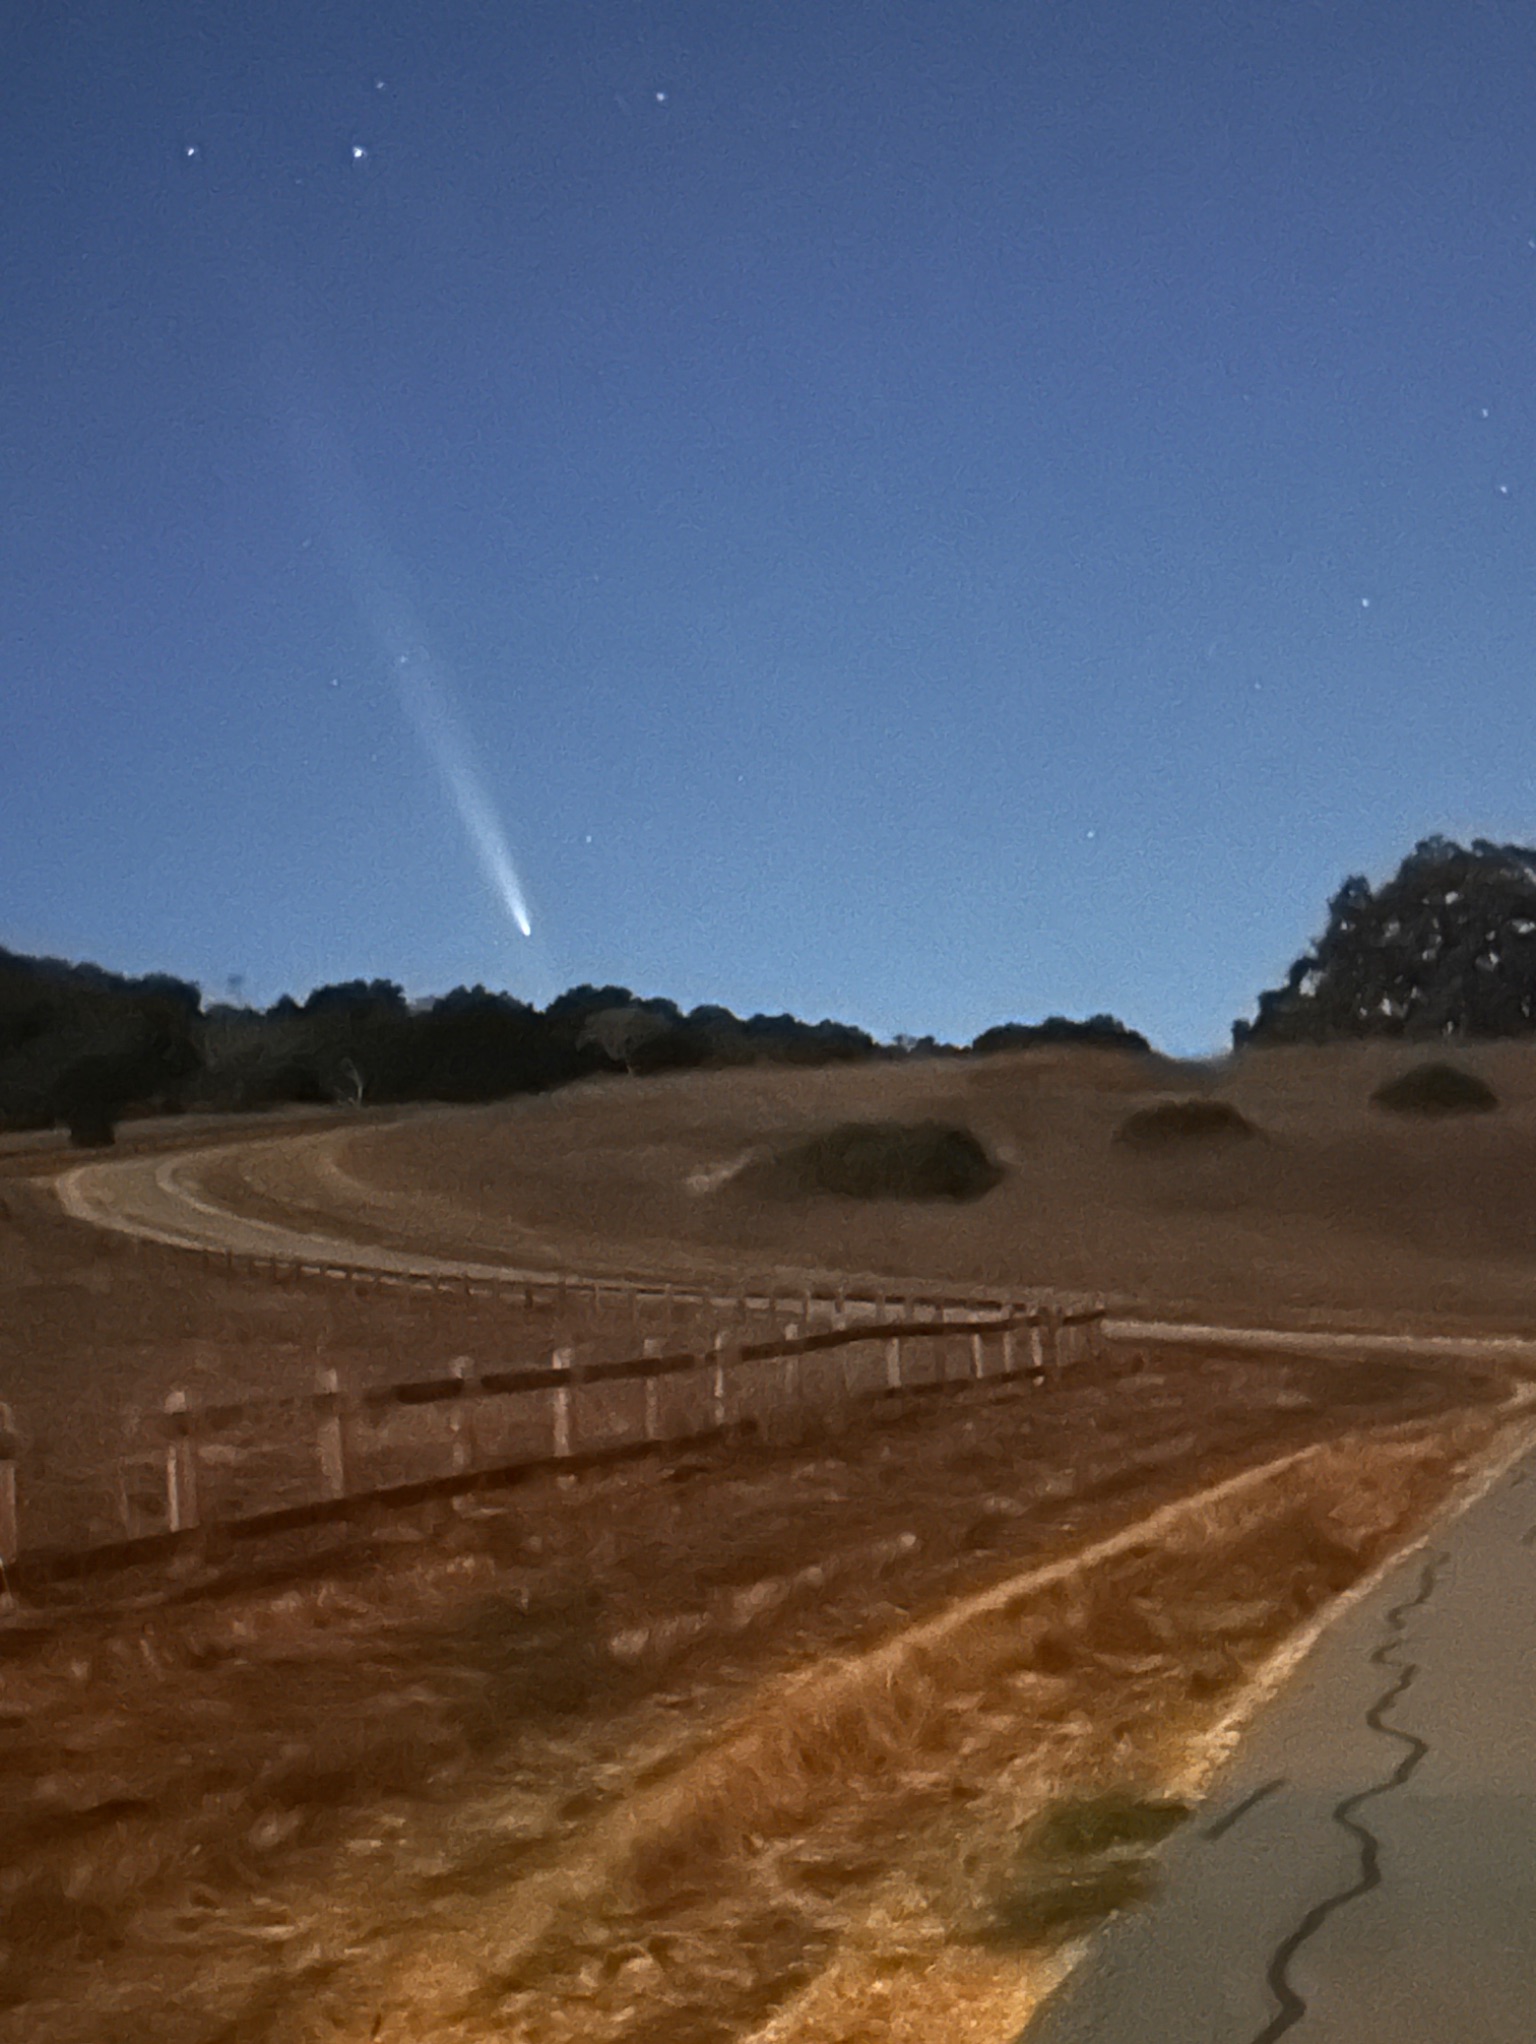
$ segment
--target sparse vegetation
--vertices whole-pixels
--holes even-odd
[[[1134,1112],[1122,1120],[1113,1137],[1117,1143],[1142,1151],[1159,1151],[1210,1143],[1253,1139],[1260,1131],[1230,1102],[1197,1098],[1161,1102]]]
[[[847,1122],[784,1150],[754,1177],[756,1183],[782,1192],[835,1195],[861,1199],[944,1199],[962,1201],[980,1198],[1000,1182],[1004,1172],[969,1129],[936,1121],[916,1122]]]
[[[1377,1087],[1370,1097],[1373,1105],[1393,1112],[1434,1117],[1495,1110],[1499,1099],[1491,1087],[1478,1077],[1446,1062],[1432,1062],[1418,1065]]]
[[[971,1931],[978,1943],[1002,1951],[1039,1949],[1147,1896],[1153,1883],[1152,1850],[1189,1816],[1189,1805],[1175,1798],[1145,1795],[1123,1788],[1063,1797],[1050,1805],[1021,1838],[1014,1864],[997,1884]]]

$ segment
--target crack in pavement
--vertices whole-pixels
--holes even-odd
[[[1221,1817],[1207,1827],[1202,1834],[1207,1840],[1215,1840],[1226,1834],[1246,1815],[1260,1803],[1287,1785],[1287,1777],[1276,1777],[1257,1788]]]
[[[1355,1883],[1317,1903],[1275,1950],[1267,1971],[1267,1982],[1279,2005],[1278,2013],[1253,2037],[1252,2044],[1272,2044],[1306,2015],[1308,2004],[1291,1983],[1288,1971],[1297,1953],[1337,1911],[1381,1885],[1380,1841],[1354,1816],[1361,1806],[1404,1785],[1430,1750],[1426,1741],[1383,1722],[1383,1714],[1403,1696],[1419,1672],[1418,1664],[1399,1665],[1387,1659],[1398,1648],[1408,1614],[1428,1602],[1448,1557],[1441,1553],[1424,1565],[1417,1592],[1386,1614],[1391,1634],[1368,1658],[1380,1668],[1397,1667],[1396,1678],[1366,1713],[1366,1724],[1374,1731],[1403,1742],[1408,1749],[1388,1778],[1343,1798],[1332,1810],[1331,1819],[1360,1843],[1360,1873]]]

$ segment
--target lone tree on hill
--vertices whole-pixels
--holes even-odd
[[[1392,878],[1375,891],[1363,876],[1349,876],[1330,903],[1328,927],[1316,945],[1293,963],[1282,986],[1259,995],[1257,1019],[1233,1023],[1233,1048],[1373,1036],[1408,1038],[1509,1037],[1536,1032],[1536,849],[1475,839],[1469,849],[1436,835],[1418,842]]]

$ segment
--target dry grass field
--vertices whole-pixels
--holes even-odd
[[[214,1192],[277,1212],[359,1212],[376,1239],[595,1268],[653,1268],[688,1275],[778,1268],[1045,1285],[1129,1297],[1164,1315],[1238,1323],[1527,1331],[1536,1320],[1536,1052],[1522,1045],[1482,1045],[1456,1055],[1498,1092],[1499,1111],[1433,1122],[1393,1116],[1369,1105],[1374,1086],[1426,1054],[1385,1045],[1268,1051],[1196,1068],[1103,1053],[1033,1052],[972,1061],[596,1082],[511,1106],[405,1120],[304,1146],[262,1150],[209,1176]],[[986,1198],[962,1205],[767,1200],[724,1174],[754,1154],[838,1121],[857,1118],[936,1119],[969,1125],[1009,1170]],[[1112,1141],[1118,1124],[1137,1106],[1192,1093],[1228,1100],[1258,1129],[1258,1139],[1145,1154]]]
[[[1010,2039],[1072,1934],[1155,1879],[1155,1840],[1199,1788],[1210,1732],[1297,1629],[1414,1532],[1508,1431],[1506,1366],[1125,1345],[1040,1387],[1019,1379],[829,1413],[780,1441],[704,1445],[568,1485],[549,1475],[460,1511],[443,1506],[88,1586],[0,1622],[0,2040],[24,2044],[309,2044],[318,2038],[432,2044],[859,2044]],[[1403,1054],[1271,1053],[1219,1070],[1034,1053],[977,1063],[602,1083],[493,1110],[353,1120],[216,1159],[202,1182],[232,1205],[441,1251],[683,1275],[853,1271],[1109,1290],[1163,1312],[1237,1322],[1530,1330],[1524,1232],[1536,1226],[1523,1158],[1536,1135],[1536,1060],[1501,1047],[1466,1056],[1505,1105],[1454,1124],[1400,1124],[1365,1103]],[[0,1163],[0,1385],[58,1467],[80,1466],[119,1408],[188,1383],[256,1391],[306,1386],[327,1356],[379,1377],[538,1349],[558,1331],[482,1300],[270,1286],[92,1234],[49,1208],[47,1149],[30,1144]],[[862,1117],[965,1121],[1009,1168],[996,1190],[963,1207],[750,1199],[719,1168],[833,1122]],[[1233,1101],[1263,1138],[1190,1155],[1127,1153],[1113,1131],[1136,1106],[1197,1092]]]

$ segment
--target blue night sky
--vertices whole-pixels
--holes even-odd
[[[1529,722],[1536,653],[1536,8],[1482,0],[894,0],[233,4],[8,7],[0,144],[5,311],[0,576],[0,943],[272,997],[353,975],[396,977],[415,995],[479,981],[539,1002],[578,980],[965,1041],[992,1022],[1110,1009],[1172,1051],[1209,1051],[1314,934],[1347,871],[1383,877],[1421,835],[1536,837]]]

